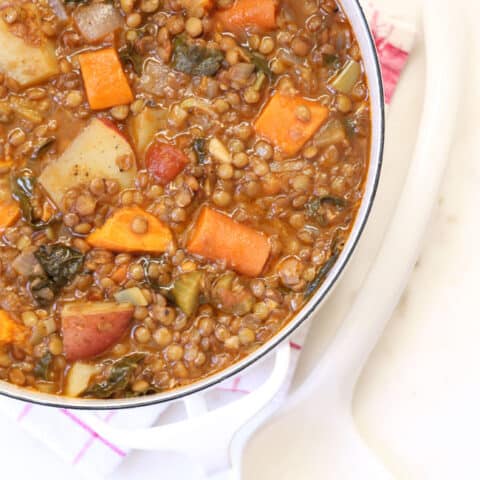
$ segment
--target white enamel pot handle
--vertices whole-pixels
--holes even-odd
[[[330,472],[322,478],[361,479],[391,478],[390,474],[368,448],[357,431],[351,413],[353,392],[360,373],[383,331],[407,284],[420,252],[422,241],[438,198],[439,191],[448,161],[460,98],[467,45],[460,9],[452,8],[451,0],[423,0],[423,21],[427,59],[425,99],[417,145],[402,193],[380,250],[348,315],[318,366],[278,415],[287,415],[296,409],[305,408],[304,403],[318,398],[318,411],[324,414],[325,439],[329,441],[321,453],[322,473]],[[449,58],[448,75],[445,71],[445,58]],[[412,198],[417,199],[412,210]]]
[[[289,372],[290,360],[290,348],[288,342],[280,346],[275,353],[275,362],[269,377],[259,388],[241,398],[222,407],[209,411],[204,397],[201,393],[190,396],[184,399],[188,419],[178,422],[149,428],[129,429],[120,428],[104,422],[98,417],[87,412],[77,412],[92,428],[121,446],[134,449],[173,451],[186,454],[202,466],[207,474],[217,474],[215,478],[238,478],[238,469],[230,470],[230,446],[235,433],[266,406],[273,398],[284,384]]]

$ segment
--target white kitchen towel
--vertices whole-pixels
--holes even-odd
[[[112,473],[128,453],[110,439],[98,434],[74,411],[63,409],[57,409],[24,403],[7,398],[0,398],[0,411],[17,421],[26,431],[46,444],[67,462],[80,471],[90,480],[94,478],[103,478]],[[386,104],[390,103],[394,91],[413,45],[415,29],[411,19],[396,18],[377,8],[371,3],[362,2],[372,29],[379,54],[384,80]],[[265,380],[271,368],[272,362],[268,360],[259,364],[215,387],[210,394],[216,404],[222,404],[235,400],[253,390]],[[100,412],[95,413],[106,421],[119,426],[145,427],[154,424],[167,407],[162,405],[121,411]],[[292,352],[291,368],[288,380],[275,399],[276,406],[281,403],[289,388],[308,328],[306,325],[291,338],[290,345]]]

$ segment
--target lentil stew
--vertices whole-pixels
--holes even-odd
[[[290,321],[322,283],[338,257],[350,233],[362,199],[368,167],[371,131],[369,93],[360,49],[346,15],[334,0],[85,0],[0,0],[0,44],[10,46],[0,52],[0,363],[0,380],[46,393],[89,398],[123,398],[171,390],[203,379],[241,360],[269,340]]]

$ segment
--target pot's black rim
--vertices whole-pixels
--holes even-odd
[[[358,0],[354,0],[356,4],[364,27],[367,33],[374,61],[375,81],[380,97],[379,142],[378,154],[374,164],[376,172],[367,206],[356,232],[348,251],[344,250],[344,259],[337,261],[338,265],[335,272],[324,281],[322,293],[310,300],[307,305],[307,309],[297,316],[297,320],[292,320],[273,338],[264,347],[252,353],[249,357],[218,374],[200,381],[181,390],[174,390],[165,394],[160,393],[134,399],[125,399],[100,401],[95,399],[91,400],[86,399],[76,403],[76,399],[66,400],[66,397],[54,396],[46,396],[45,400],[39,398],[42,394],[24,389],[18,388],[18,392],[2,391],[1,384],[7,382],[0,382],[0,395],[30,403],[49,407],[62,408],[90,411],[107,410],[121,410],[155,405],[178,400],[212,387],[241,372],[270,353],[283,342],[309,318],[329,294],[341,275],[357,247],[370,215],[378,189],[383,159],[385,136],[385,115],[384,92],[381,69],[374,39],[364,11]]]

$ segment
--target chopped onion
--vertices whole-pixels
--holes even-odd
[[[44,320],[44,325],[47,336],[57,331],[57,326],[54,317],[51,316]]]
[[[242,84],[246,84],[248,80],[254,71],[255,69],[255,65],[251,63],[245,63],[241,62],[234,65],[230,68],[229,73],[230,79],[235,82]]]
[[[90,42],[95,42],[123,27],[123,17],[116,8],[109,4],[99,3],[78,8],[73,15],[77,27],[84,38]]]
[[[165,95],[165,90],[168,86],[168,79],[170,71],[170,68],[154,60],[151,60],[146,62],[142,76],[140,80],[140,88],[146,92],[161,96]]]
[[[307,168],[308,162],[301,160],[294,160],[290,161],[275,161],[271,162],[270,167],[270,171],[278,173],[288,172],[301,171]]]
[[[60,0],[48,0],[51,7],[58,18],[62,21],[66,21],[68,18],[68,16],[66,12],[62,1]]]
[[[212,109],[210,103],[203,99],[190,97],[180,102],[180,107],[185,110],[197,109],[209,114],[213,117],[218,117],[217,113]]]
[[[232,164],[232,157],[230,153],[224,144],[217,138],[215,137],[210,140],[208,149],[210,154],[218,161],[225,164]]]

